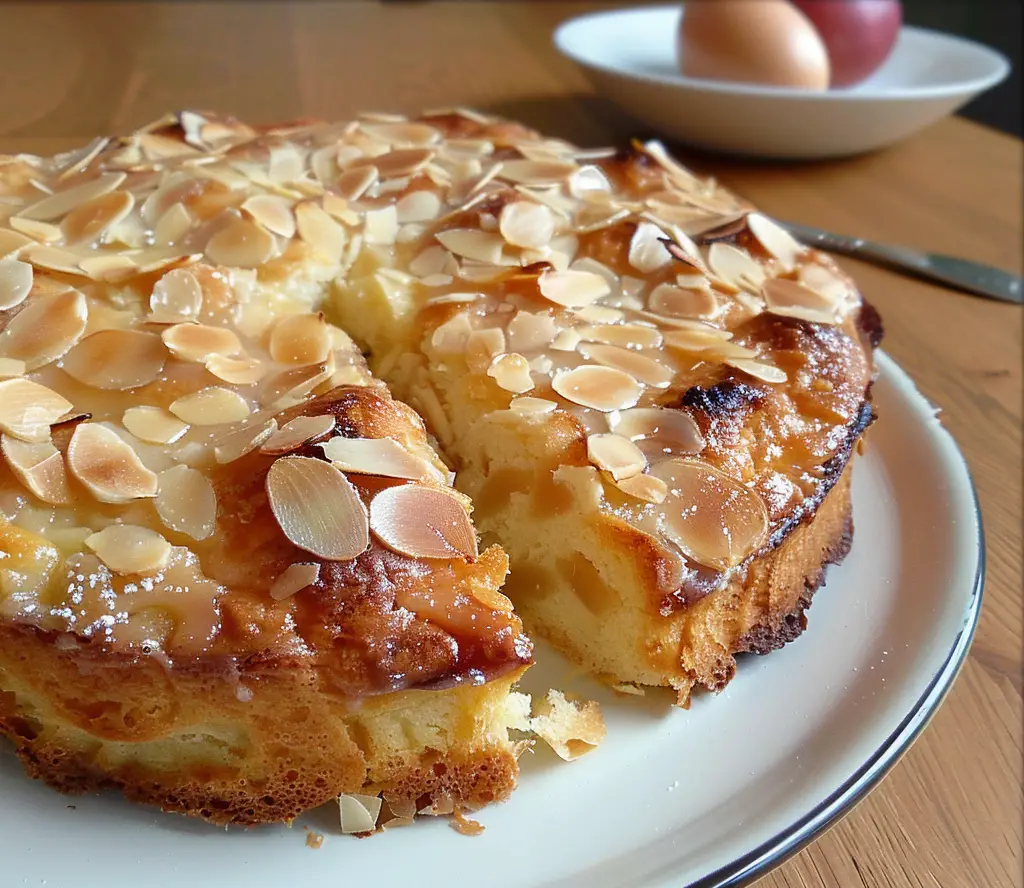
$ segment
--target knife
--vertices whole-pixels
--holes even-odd
[[[977,295],[1020,305],[1024,303],[1024,282],[1021,277],[997,268],[950,256],[919,251],[905,247],[885,245],[858,238],[836,234],[810,226],[788,222],[780,222],[799,240],[808,245],[827,251],[855,257],[921,278],[934,281]]]

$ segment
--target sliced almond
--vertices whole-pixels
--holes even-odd
[[[158,533],[143,527],[125,524],[114,524],[86,538],[85,545],[93,551],[107,567],[119,574],[147,574],[156,572],[167,566],[171,553],[171,544]]]
[[[20,211],[20,216],[25,219],[48,222],[58,219],[80,206],[102,195],[115,190],[125,179],[127,175],[123,172],[102,173],[96,178],[54,193]]]
[[[33,239],[14,231],[0,227],[0,260],[11,258],[16,258],[23,248],[34,243]]]
[[[396,208],[393,204],[378,209],[367,211],[365,215],[365,225],[363,233],[365,243],[370,244],[390,245],[395,243],[398,232],[398,224]]]
[[[217,439],[214,449],[215,460],[221,464],[231,463],[253,451],[267,441],[278,429],[277,420],[272,418],[262,423],[251,422],[231,431],[225,435]]]
[[[663,531],[690,558],[700,564],[720,570],[736,567],[763,544],[768,534],[768,514],[763,501],[758,494],[718,469],[694,460],[669,459],[652,466],[651,473],[667,484],[668,492],[663,513]]]
[[[642,407],[622,411],[609,417],[609,426],[616,434],[635,442],[643,442],[647,454],[663,456],[699,453],[705,448],[706,442],[697,424],[690,414],[684,410],[664,407]]]
[[[218,354],[214,354],[207,357],[203,362],[208,371],[219,379],[234,385],[251,385],[262,379],[266,372],[267,368],[259,359],[251,357],[231,357]]]
[[[292,238],[296,232],[296,218],[290,202],[281,196],[265,194],[250,197],[242,204],[241,209],[248,214],[258,223],[268,230],[285,238]]]
[[[668,237],[664,231],[650,222],[642,221],[637,226],[630,243],[628,258],[629,263],[632,267],[645,274],[652,274],[672,262],[673,256],[666,248],[664,241]]]
[[[506,349],[506,337],[501,328],[489,328],[472,331],[466,340],[465,351],[466,362],[472,372],[481,373],[487,371],[495,357],[504,353]]]
[[[181,438],[188,431],[189,426],[159,408],[150,406],[140,406],[127,409],[122,418],[122,423],[127,430],[141,440],[156,444],[170,444]]]
[[[649,474],[640,474],[615,482],[619,490],[631,497],[655,504],[663,503],[667,495],[667,486],[664,481]]]
[[[312,563],[294,563],[287,568],[275,579],[270,588],[269,593],[274,600],[280,601],[289,598],[318,581],[320,573],[320,565]]]
[[[370,528],[378,539],[391,550],[416,558],[433,558],[448,559],[461,556],[475,559],[478,553],[476,536],[463,504],[451,494],[438,489],[414,484],[408,484],[388,488],[378,493],[370,503]]]
[[[179,359],[196,363],[203,363],[214,355],[232,356],[241,352],[243,347],[237,335],[230,329],[199,324],[184,323],[169,327],[162,332],[161,337],[167,348]]]
[[[647,355],[634,350],[601,343],[588,343],[579,347],[580,353],[602,365],[623,371],[642,383],[659,388],[666,388],[675,377],[675,370]]]
[[[33,268],[31,264],[12,258],[0,259],[0,312],[7,311],[19,305],[25,300],[32,288],[33,278]]]
[[[617,434],[591,434],[587,440],[587,452],[589,461],[598,468],[608,473],[615,482],[640,474],[647,468],[647,459],[644,453],[630,440]]]
[[[24,361],[27,370],[31,371],[57,360],[69,351],[79,340],[85,331],[88,317],[86,299],[80,291],[70,288],[64,291],[35,296],[9,322],[0,335],[0,356]]]
[[[16,216],[12,216],[7,219],[7,223],[12,229],[33,239],[37,242],[46,243],[55,243],[63,239],[63,232],[60,227],[46,222],[42,222]]]
[[[575,351],[582,340],[581,332],[575,328],[570,327],[560,331],[550,345],[552,350],[570,352]]]
[[[711,244],[708,255],[708,261],[712,271],[727,284],[754,294],[758,293],[766,278],[766,273],[763,267],[745,251],[729,244],[718,242]]]
[[[336,425],[336,418],[332,415],[317,415],[315,416],[300,416],[288,422],[269,437],[260,447],[261,452],[268,455],[279,456],[295,451],[332,433]]]
[[[295,217],[299,234],[302,239],[325,258],[332,261],[340,260],[349,237],[342,226],[319,206],[310,202],[298,204],[295,210]]]
[[[19,376],[23,376],[26,371],[25,363],[20,360],[3,357],[0,357],[0,380]]]
[[[611,185],[604,173],[596,166],[588,165],[579,168],[571,175],[568,185],[570,194],[577,198],[582,198],[589,194],[611,191]]]
[[[8,465],[19,480],[27,489],[43,502],[55,505],[69,504],[71,500],[62,454],[48,441],[29,443],[5,434],[0,437],[0,447]]]
[[[765,250],[787,268],[793,268],[797,263],[801,255],[806,252],[806,248],[802,245],[786,230],[773,220],[759,213],[750,213],[746,218],[747,227]]]
[[[281,365],[304,366],[322,363],[326,360],[332,348],[331,328],[324,319],[322,314],[298,314],[283,318],[275,326],[270,338],[269,349],[272,359]]]
[[[720,310],[716,297],[710,290],[702,289],[684,288],[670,284],[661,284],[653,289],[648,299],[648,308],[654,313],[671,317],[692,318],[715,318]]]
[[[335,183],[335,187],[340,195],[344,198],[351,201],[358,200],[369,188],[375,184],[379,177],[378,169],[374,166],[369,165],[348,170],[340,174]]]
[[[327,560],[344,561],[353,559],[365,551],[369,543],[367,511],[356,489],[343,473],[329,463],[318,459],[295,456],[286,456],[276,460],[271,466],[266,479],[267,495],[274,515],[284,535],[297,547]]]
[[[172,402],[168,407],[169,411],[183,421],[191,425],[204,426],[238,422],[248,417],[250,413],[249,403],[237,392],[218,386],[211,386],[181,397]]]
[[[98,197],[78,207],[65,218],[62,225],[66,242],[70,244],[80,244],[96,242],[106,231],[126,217],[134,207],[135,197],[128,191],[115,191]]]
[[[442,205],[439,196],[432,191],[422,189],[408,193],[397,201],[396,206],[397,223],[401,224],[432,221],[440,214]]]
[[[155,283],[150,299],[150,311],[160,319],[168,319],[171,323],[195,320],[199,315],[203,306],[203,290],[196,276],[190,270],[178,268],[167,272]]]
[[[206,244],[205,252],[211,261],[220,265],[244,268],[256,268],[268,261],[274,255],[276,247],[273,236],[265,229],[250,219],[235,216],[214,234]]]
[[[176,202],[163,213],[155,224],[153,234],[155,242],[161,245],[171,245],[180,242],[191,229],[195,220],[187,208],[180,202]]]
[[[662,343],[662,334],[654,327],[632,324],[597,324],[590,326],[585,326],[577,328],[581,341],[596,342],[627,348],[658,348]]]
[[[518,311],[506,327],[509,350],[523,354],[544,349],[552,343],[559,331],[559,326],[550,312],[536,312]]]
[[[552,413],[556,410],[558,405],[554,402],[546,399],[527,396],[513,399],[510,404],[509,409],[523,417],[539,417],[546,416]]]
[[[509,202],[503,207],[499,219],[499,231],[506,241],[513,246],[534,249],[545,248],[555,234],[555,221],[552,212],[547,206],[527,200]]]
[[[560,183],[566,181],[578,168],[576,164],[570,161],[528,160],[505,160],[500,172],[500,177],[519,184],[530,185],[543,185]]]
[[[626,409],[635,405],[643,391],[643,386],[627,373],[620,370],[602,366],[587,365],[557,374],[552,381],[552,387],[556,393],[573,403],[603,412]]]
[[[158,378],[162,371],[167,357],[167,351],[158,335],[137,330],[111,329],[97,332],[83,339],[65,355],[61,365],[65,372],[78,381],[91,387],[107,390],[125,390],[148,384]]]
[[[330,380],[336,368],[333,351],[326,362],[306,366],[294,367],[261,380],[259,397],[262,403],[276,410],[284,409],[302,402],[318,387]]]
[[[159,491],[154,501],[154,505],[161,520],[168,528],[198,540],[206,539],[213,533],[216,524],[217,498],[211,483],[201,472],[183,465],[177,465],[158,474]]]
[[[726,358],[725,363],[763,381],[773,383],[782,383],[787,381],[788,377],[787,373],[779,367],[761,360],[757,360],[746,358]]]
[[[589,305],[610,293],[610,286],[605,278],[593,272],[567,269],[562,271],[544,271],[537,280],[541,294],[554,303],[571,308],[576,308]]]
[[[530,372],[530,364],[522,355],[513,353],[496,356],[487,370],[487,375],[495,380],[500,388],[518,395],[531,390],[535,387]]]
[[[377,821],[383,803],[381,798],[376,796],[357,794],[343,794],[338,797],[339,811],[342,833],[348,834],[372,833],[376,828]]]
[[[73,409],[73,405],[59,394],[39,384],[20,377],[0,380],[0,431],[26,442],[34,443],[47,442],[50,437],[50,426]]]
[[[40,269],[74,275],[81,275],[80,262],[83,257],[80,253],[61,247],[42,245],[34,245],[23,250],[21,255],[24,260],[30,262],[35,268]]]
[[[99,501],[109,503],[127,503],[134,499],[155,497],[158,491],[157,475],[146,467],[132,447],[106,426],[84,421],[76,427],[67,449],[67,462],[69,470]]]
[[[766,311],[776,315],[801,319],[814,323],[821,323],[833,325],[837,322],[835,302],[826,296],[797,281],[774,278],[763,281],[761,291],[765,304]]]
[[[138,266],[131,257],[115,253],[105,255],[98,255],[85,258],[79,262],[79,267],[86,275],[94,280],[107,281],[120,281],[132,276],[138,271]]]
[[[432,474],[432,467],[411,453],[395,440],[388,438],[353,438],[335,437],[321,445],[325,455],[336,467],[346,472],[412,480],[419,480]]]
[[[454,255],[490,264],[502,264],[504,256],[504,239],[496,234],[475,229],[450,229],[436,233],[435,237],[441,245]]]
[[[714,349],[720,346],[726,339],[716,333],[715,328],[709,328],[704,329],[692,328],[688,329],[670,330],[664,332],[664,346],[686,352],[702,352]]]

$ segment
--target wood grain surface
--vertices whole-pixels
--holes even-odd
[[[550,33],[556,22],[597,5],[574,3],[179,2],[175,3],[6,3],[0,6],[0,151],[52,152],[102,134],[123,132],[173,109],[190,106],[228,111],[250,121],[275,121],[306,116],[340,118],[362,109],[407,111],[454,103],[495,110],[588,145],[619,142],[651,133],[595,95],[583,75],[552,48]],[[759,883],[766,888],[921,886],[992,888],[1022,884],[1022,701],[1024,610],[1021,585],[1021,311],[910,280],[858,263],[844,261],[886,320],[885,348],[914,378],[960,444],[977,482],[988,540],[988,573],[981,625],[966,667],[934,723],[880,787],[833,830]],[[849,160],[793,165],[716,159],[680,150],[683,160],[713,173],[772,214],[879,240],[944,251],[1022,272],[1022,144],[1011,138],[954,117],[883,153]]]

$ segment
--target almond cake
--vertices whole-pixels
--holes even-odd
[[[307,121],[262,128],[206,113],[180,112],[129,135],[51,158],[0,156],[0,724],[30,773],[67,792],[115,785],[131,798],[222,823],[278,822],[339,795],[351,821],[371,830],[383,802],[392,813],[470,809],[507,796],[515,784],[525,699],[511,689],[533,658],[521,621],[585,669],[626,691],[667,685],[685,706],[694,687],[723,688],[741,651],[766,652],[799,634],[812,592],[850,543],[850,456],[873,415],[869,396],[879,319],[836,265],[712,182],[696,178],[653,142],[623,151],[584,149],[472,111],[450,108],[416,118],[371,113],[342,124]],[[566,759],[595,745],[594,717],[552,692],[537,735],[577,722],[578,738],[553,738]]]

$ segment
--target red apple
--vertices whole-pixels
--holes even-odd
[[[897,39],[902,22],[902,8],[899,0],[790,0],[814,24],[827,48],[832,70],[831,87],[842,87],[856,84],[874,73],[889,56]]]

